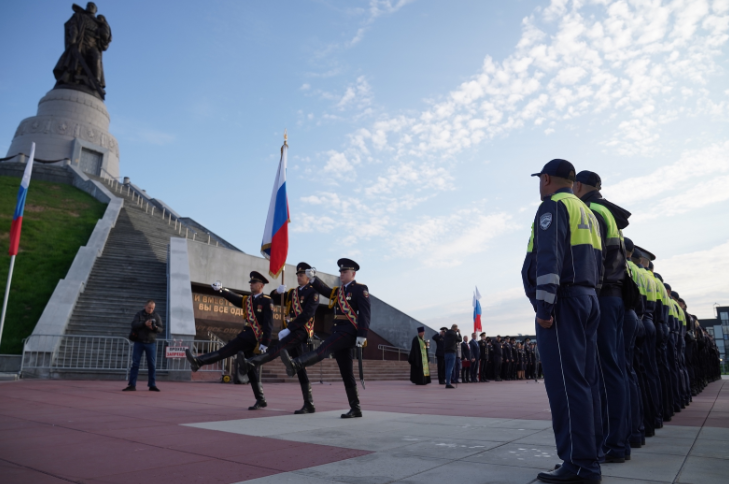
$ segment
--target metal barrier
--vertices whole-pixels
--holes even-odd
[[[409,355],[410,350],[397,347],[393,346],[380,344],[377,349],[382,351],[382,360],[385,360],[385,351],[394,352],[398,352],[398,361],[401,361],[401,352],[405,355],[406,362]],[[436,363],[436,357],[428,352],[428,359],[430,363]]]
[[[131,367],[134,344],[126,338],[110,336],[76,335],[30,335],[24,342],[20,374],[26,376],[43,376],[54,371],[84,371],[117,372],[127,374]],[[202,354],[218,350],[225,344],[222,340],[207,341],[203,340],[188,341],[156,339],[156,371],[191,371],[186,358],[166,358],[166,348],[172,346],[186,346],[192,343],[191,351],[195,354]],[[225,360],[200,368],[200,372],[216,372],[223,373],[230,370],[230,362]],[[140,371],[147,369],[146,357],[142,357],[140,364]]]

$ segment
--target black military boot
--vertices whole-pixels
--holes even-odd
[[[313,402],[312,391],[310,383],[308,382],[300,382],[301,386],[302,393],[304,401],[304,404],[302,408],[293,412],[296,414],[304,414],[315,413],[315,408]]]
[[[256,382],[251,382],[251,386],[256,399],[256,403],[248,408],[248,410],[257,410],[266,407],[267,403],[265,399],[260,381]]]
[[[205,365],[211,364],[224,359],[221,355],[219,351],[215,351],[210,353],[205,354],[194,357],[188,347],[185,351],[186,357],[190,364],[192,372],[196,372],[201,367]]]
[[[239,375],[245,375],[251,370],[260,366],[272,360],[274,358],[268,353],[262,353],[250,359],[246,359],[244,352],[240,351],[237,354],[237,363]]]
[[[313,351],[299,357],[292,359],[286,350],[282,350],[280,354],[281,359],[286,368],[286,372],[289,377],[293,377],[301,370],[308,366],[312,365],[318,361],[318,354]]]
[[[345,388],[349,403],[350,407],[350,412],[341,415],[341,418],[358,418],[362,416],[358,394],[357,388],[356,386],[351,388]]]

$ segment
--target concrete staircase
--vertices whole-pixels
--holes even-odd
[[[130,324],[136,312],[143,309],[146,300],[153,299],[156,303],[156,312],[162,316],[165,323],[167,307],[167,278],[166,273],[167,251],[170,238],[179,235],[168,221],[162,219],[162,214],[155,210],[154,216],[144,210],[146,206],[138,206],[134,196],[122,191],[113,194],[124,199],[124,204],[115,226],[111,231],[102,256],[98,258],[93,268],[84,291],[79,298],[66,330],[67,335],[113,336],[126,338],[130,331]],[[113,377],[102,371],[88,371],[61,370],[54,377],[96,378]],[[65,355],[63,363],[68,364],[71,358],[79,358],[79,352],[67,347],[74,343],[66,339],[58,355]],[[84,348],[82,357],[90,361],[102,359],[100,354],[105,349]],[[118,379],[118,372],[113,374]]]

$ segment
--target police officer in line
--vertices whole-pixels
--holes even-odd
[[[660,276],[655,274],[653,261],[650,261],[648,269],[649,273],[653,278],[656,285],[657,293],[657,301],[656,314],[653,319],[656,324],[657,336],[657,344],[656,353],[658,369],[662,392],[661,397],[662,401],[663,419],[664,422],[670,422],[675,414],[673,406],[673,389],[672,380],[668,363],[668,339],[670,334],[669,325],[670,312],[669,310],[670,298]]]
[[[307,350],[307,345],[314,332],[315,315],[319,302],[319,294],[310,283],[306,270],[312,268],[309,264],[302,262],[297,265],[296,272],[298,286],[288,291],[286,285],[280,285],[274,292],[280,296],[271,295],[274,303],[281,303],[280,295],[284,294],[284,308],[281,313],[286,315],[286,325],[278,334],[279,342],[269,347],[267,351],[250,359],[246,359],[244,355],[238,355],[238,366],[240,374],[245,374],[258,367],[278,357],[281,351],[285,349],[295,356],[303,355]],[[310,382],[305,368],[301,368],[297,373],[303,396],[304,404],[300,410],[296,410],[294,414],[306,414],[315,412]]]
[[[602,448],[598,448],[598,453],[602,458],[602,451],[606,463],[623,463],[630,454],[630,448],[627,437],[629,391],[627,377],[625,373],[625,355],[623,327],[625,311],[622,290],[622,286],[626,271],[627,262],[624,248],[622,230],[628,226],[631,213],[604,198],[601,193],[601,179],[598,174],[590,171],[581,171],[576,176],[574,194],[591,209],[599,225],[602,244],[605,249],[602,284],[598,291],[598,300],[600,308],[600,319],[597,338],[601,385],[602,392],[601,397],[602,413],[604,420],[596,436]]]
[[[558,455],[564,462],[553,471],[539,473],[537,479],[548,483],[600,481],[601,473],[595,435],[601,424],[599,396],[597,381],[597,328],[599,323],[600,311],[596,290],[601,280],[603,249],[597,220],[588,207],[571,191],[576,174],[573,165],[566,160],[556,159],[547,163],[541,171],[533,175],[540,178],[539,190],[542,201],[535,217],[522,272],[525,291],[535,311],[537,341],[545,377],[544,381],[550,405]]]
[[[503,360],[503,344],[500,335],[497,335],[495,340],[492,343],[492,348],[493,370],[494,378],[496,382],[502,381],[501,375]]]
[[[356,381],[353,373],[352,350],[356,347],[362,348],[366,341],[370,320],[370,300],[367,286],[356,282],[355,277],[360,265],[351,259],[343,258],[336,263],[339,267],[341,286],[332,288],[321,281],[311,269],[307,269],[306,273],[312,285],[322,296],[327,297],[334,308],[334,324],[332,333],[316,350],[292,359],[286,350],[281,351],[281,358],[285,365],[288,375],[292,376],[305,367],[312,365],[333,354],[339,367],[351,411],[341,415],[342,418],[356,418],[362,416]]]
[[[200,367],[214,363],[242,352],[247,358],[251,358],[256,350],[265,354],[270,341],[273,324],[273,303],[271,298],[263,293],[263,287],[269,282],[260,272],[252,271],[250,275],[251,296],[241,296],[225,288],[218,282],[212,284],[213,290],[221,295],[234,305],[244,310],[244,315],[247,325],[238,335],[219,350],[198,356],[193,356],[190,350],[186,349],[186,355],[193,372],[197,371]],[[248,410],[256,410],[268,406],[263,393],[258,369],[252,366],[247,373],[256,401]]]

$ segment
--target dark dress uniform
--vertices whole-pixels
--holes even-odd
[[[494,340],[492,343],[492,348],[493,370],[495,381],[502,381],[501,375],[503,359],[503,342]]]
[[[488,373],[489,351],[490,347],[485,340],[479,340],[478,342],[480,355],[479,364],[479,381],[484,382],[488,382]]]
[[[595,429],[601,427],[600,396],[597,381],[597,330],[600,312],[596,289],[601,280],[603,251],[597,221],[588,207],[574,195],[571,188],[561,188],[551,195],[544,197],[535,217],[522,271],[525,292],[535,311],[537,318],[553,322],[549,329],[535,323],[538,347],[544,370],[544,381],[550,405],[558,455],[564,462],[559,469],[538,474],[538,479],[550,481],[573,479],[577,481],[598,480],[601,475]],[[574,180],[574,167],[566,160],[551,160],[538,175],[547,175]]]
[[[355,377],[353,373],[352,353],[358,337],[367,338],[370,319],[370,303],[368,286],[352,281],[344,286],[331,288],[316,277],[311,284],[322,296],[329,298],[334,309],[334,322],[331,335],[314,350],[291,360],[286,350],[281,353],[282,360],[286,366],[288,375],[292,376],[300,369],[312,365],[333,354],[338,364],[350,407],[350,412],[343,414],[342,418],[362,417]],[[360,266],[350,259],[339,259],[338,264],[340,271],[349,270],[358,271]]]
[[[267,352],[248,360],[240,357],[238,361],[240,373],[248,373],[251,367],[257,367],[277,358],[284,349],[289,351],[295,357],[302,355],[306,352],[309,340],[313,335],[316,309],[319,303],[319,294],[310,283],[287,291],[284,296],[284,311],[288,322],[286,327],[290,332],[277,343],[268,348]],[[300,410],[296,410],[295,414],[315,413],[311,386],[305,367],[296,372],[301,387],[304,404]],[[311,268],[309,264],[302,262],[297,265],[297,274],[302,273]],[[274,303],[281,303],[281,296],[275,290],[270,295]]]
[[[217,351],[193,357],[188,348],[186,352],[193,371],[197,371],[201,366],[214,363],[242,352],[246,358],[251,358],[259,345],[268,346],[270,342],[273,325],[273,301],[269,296],[261,293],[257,295],[243,296],[222,288],[219,292],[223,297],[237,307],[244,309],[244,315],[247,325],[236,337]],[[262,390],[258,368],[252,367],[247,373],[256,401],[248,410],[255,410],[268,406]],[[269,283],[267,279],[254,270],[250,274],[251,282]]]

